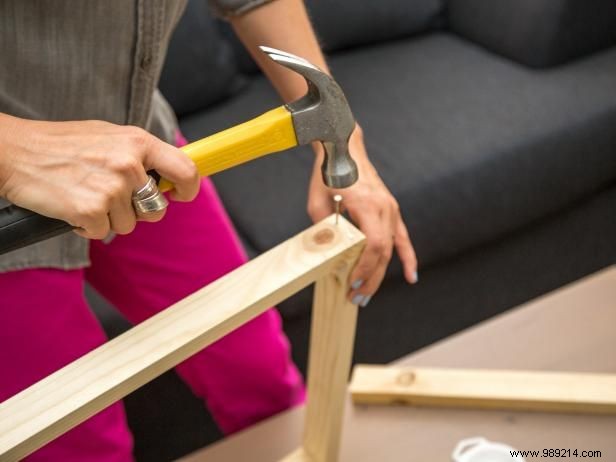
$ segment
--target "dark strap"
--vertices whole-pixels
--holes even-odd
[[[65,233],[75,228],[62,220],[47,217],[17,206],[13,205],[0,210],[0,255]],[[149,170],[147,173],[155,179],[158,184],[161,178],[155,170]]]
[[[64,221],[47,217],[17,206],[13,205],[0,209],[0,255],[65,233],[73,229],[73,227]]]

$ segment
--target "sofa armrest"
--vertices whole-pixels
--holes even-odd
[[[596,0],[590,1],[568,0],[449,0],[448,21],[452,31],[493,51],[530,67],[543,68],[561,64],[573,59],[616,44],[616,0]]]

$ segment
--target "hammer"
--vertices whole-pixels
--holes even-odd
[[[261,46],[261,50],[273,61],[298,73],[304,77],[308,85],[308,92],[298,100],[269,111],[253,119],[187,145],[181,148],[194,162],[201,176],[208,176],[263,156],[315,141],[320,141],[324,147],[325,154],[321,170],[324,184],[332,188],[344,188],[354,184],[358,177],[357,167],[348,151],[348,140],[355,127],[355,120],[343,92],[333,78],[303,58],[273,48]],[[0,255],[59,235],[74,229],[72,225],[60,220],[44,216],[15,205],[0,209]],[[159,181],[159,189],[163,192],[171,190],[174,186],[164,178]],[[158,175],[154,172],[150,172],[154,176]]]

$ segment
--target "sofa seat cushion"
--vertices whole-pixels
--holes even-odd
[[[425,266],[496,239],[569,206],[616,182],[616,48],[550,71],[535,71],[497,57],[466,41],[444,34],[436,34],[420,39],[399,41],[332,56],[330,60],[337,80],[341,83],[364,130],[369,154],[380,173],[399,201],[421,263]],[[310,149],[302,148],[270,156],[216,175],[213,179],[240,233],[257,252],[266,250],[309,224],[304,201],[313,158]],[[258,77],[238,96],[210,110],[180,119],[186,136],[193,140],[242,121],[280,103],[266,81]]]

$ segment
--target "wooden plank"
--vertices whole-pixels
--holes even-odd
[[[315,462],[304,450],[303,448],[299,448],[287,456],[280,460],[280,462]]]
[[[398,360],[394,365],[409,368],[431,367],[489,369],[572,370],[582,372],[616,373],[616,337],[613,330],[616,325],[616,267],[612,267],[518,308],[513,309]],[[505,441],[519,448],[556,448],[564,442],[571,448],[592,448],[606,454],[616,454],[616,416],[527,412],[466,410],[459,409],[405,408],[401,406],[351,406],[346,408],[340,459],[346,461],[448,461],[455,443],[471,435],[484,435],[495,441]],[[299,446],[304,417],[304,405],[269,419],[249,429],[194,453],[181,462],[269,462],[277,460]]]
[[[5,461],[19,460],[43,445],[177,364],[234,329],[328,273],[340,263],[345,265],[354,260],[363,244],[364,236],[348,222],[341,218],[338,225],[334,225],[334,216],[330,217],[308,229],[100,347],[11,398],[0,405],[0,460]]]
[[[389,404],[400,403],[421,406],[454,407],[584,413],[616,413],[616,374],[574,373],[498,370],[419,368],[358,365],[354,369],[350,390],[354,403]]]
[[[308,392],[303,444],[303,449],[313,462],[335,462],[338,458],[341,436],[343,414],[354,343],[358,307],[347,300],[349,274],[352,269],[352,264],[341,265],[335,272],[328,274],[316,282],[313,305],[308,376]]]

